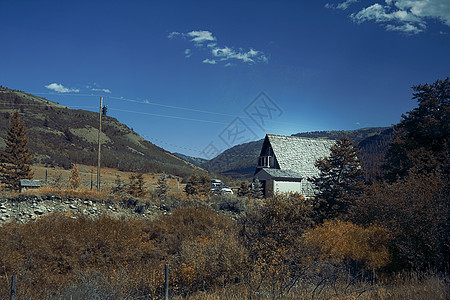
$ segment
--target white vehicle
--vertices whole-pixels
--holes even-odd
[[[217,179],[213,179],[212,178],[211,183],[212,189],[211,187],[211,192],[213,192],[216,194],[233,194],[233,191],[228,187],[223,184],[221,180]]]
[[[224,187],[221,189],[221,193],[224,194],[233,194],[233,193],[232,189],[228,188],[229,187]]]

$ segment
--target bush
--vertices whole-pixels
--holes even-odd
[[[267,198],[263,205],[254,207],[240,220],[240,234],[244,244],[248,250],[251,270],[248,282],[254,293],[260,293],[262,288],[268,288],[271,297],[278,297],[287,291],[289,286],[293,285],[298,278],[298,274],[302,272],[305,266],[303,260],[303,245],[301,236],[303,232],[312,226],[312,205],[297,193],[292,194],[279,194],[271,198]]]

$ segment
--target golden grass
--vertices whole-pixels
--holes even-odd
[[[70,176],[70,170],[66,170],[62,168],[51,168],[38,165],[33,165],[32,167],[34,174],[33,179],[40,180],[43,186],[54,186],[54,182],[57,177],[61,177],[63,187],[68,185],[67,181]],[[132,172],[123,172],[116,169],[108,168],[101,168],[100,179],[101,177],[101,189],[109,189],[115,186],[115,181],[118,174],[124,183],[129,183],[129,177]],[[92,181],[93,189],[96,189],[97,175],[97,166],[79,165],[79,168],[81,180],[81,186],[87,189],[90,189]],[[149,191],[154,191],[157,185],[158,178],[162,174],[156,173],[145,173],[143,177],[145,182],[145,185]],[[167,178],[169,190],[174,192],[178,191],[184,191],[185,184],[181,184],[181,177],[179,184],[179,189],[177,189],[177,178]]]
[[[447,300],[450,296],[449,279],[435,274],[431,274],[421,279],[416,276],[408,276],[408,279],[393,279],[389,282],[373,285],[366,282],[357,282],[350,286],[346,283],[340,282],[333,286],[329,285],[319,292],[319,289],[314,291],[314,285],[307,288],[301,287],[301,281],[296,289],[295,286],[290,293],[276,299],[289,300],[305,299],[330,300],[370,300],[374,299],[381,300],[401,300],[405,299],[412,300]],[[186,297],[180,296],[173,297],[174,300],[188,299],[191,300],[209,300],[232,299],[272,299],[269,295],[259,294],[257,297],[245,284],[236,284],[238,285],[229,286],[211,291],[202,291]]]

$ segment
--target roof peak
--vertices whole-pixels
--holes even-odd
[[[335,140],[324,138],[318,138],[306,137],[302,137],[290,135],[291,136],[286,135],[272,134],[267,133],[266,136],[269,137],[277,137],[290,138],[295,139],[312,140],[322,140],[329,141],[333,141]]]

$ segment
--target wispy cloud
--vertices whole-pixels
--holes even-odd
[[[346,10],[351,4],[359,2],[359,0],[346,0],[346,1],[336,4],[330,3],[326,3],[325,6],[327,8],[335,9]]]
[[[248,64],[263,63],[267,63],[269,58],[261,51],[255,50],[251,48],[247,51],[240,48],[238,49],[227,46],[218,46],[217,39],[210,31],[200,30],[197,31],[191,31],[187,33],[172,32],[167,37],[171,39],[176,37],[180,37],[194,43],[195,47],[201,49],[206,52],[207,57],[203,59],[202,63],[212,64],[216,64],[219,62],[224,62],[224,66],[228,67],[234,65],[229,62],[232,60]],[[192,54],[191,49],[185,49],[185,55],[188,59]]]
[[[204,63],[211,64],[217,64],[217,62],[215,60],[207,58],[208,59],[204,59],[202,62]]]
[[[112,92],[108,89],[103,89],[93,88],[90,90],[94,91],[107,93],[111,93]]]
[[[110,93],[111,93],[111,90],[109,89],[104,88],[100,88],[98,84],[94,82],[94,83],[86,85],[85,87],[91,91],[99,92]]]
[[[61,84],[56,83],[52,83],[45,86],[46,88],[60,93],[69,93],[74,92],[72,93],[77,93],[81,90],[77,89],[74,89],[65,87]]]
[[[450,0],[385,0],[384,2],[376,1],[372,2],[372,4],[350,14],[350,18],[356,23],[361,23],[371,21],[379,23],[388,31],[397,31],[409,34],[417,34],[423,32],[427,29],[427,23],[431,20],[438,21],[450,27]],[[352,4],[360,1],[357,0],[348,0],[336,4],[328,3],[324,7],[345,10]]]

